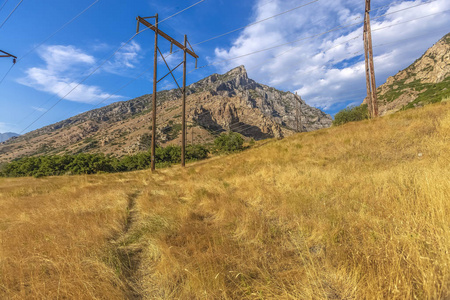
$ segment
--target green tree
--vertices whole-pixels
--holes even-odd
[[[360,106],[351,106],[340,111],[336,114],[333,123],[334,126],[338,126],[349,122],[359,121],[370,118],[369,117],[369,116],[367,104],[364,104]]]
[[[214,140],[214,144],[217,151],[222,152],[230,152],[239,151],[243,149],[243,146],[244,140],[240,134],[235,132],[230,132],[227,134],[223,133],[218,137]]]

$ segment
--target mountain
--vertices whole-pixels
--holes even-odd
[[[439,102],[450,97],[450,33],[446,35],[430,48],[418,59],[411,65],[394,76],[389,77],[385,83],[377,88],[379,108],[380,115],[383,115],[395,112],[401,109],[411,108],[430,103]]]
[[[19,134],[10,132],[5,132],[7,133],[0,133],[0,143],[3,142],[4,142],[13,137],[15,137],[19,136]]]
[[[301,131],[309,131],[329,127],[332,121],[331,117],[318,109],[308,106],[302,98],[290,92],[284,92],[256,82],[248,77],[244,67],[240,66],[222,75],[214,74],[187,87],[187,103],[186,117],[188,125],[188,143],[210,143],[220,132],[231,131],[238,132],[248,138],[261,139],[273,137],[279,138],[291,135],[297,131],[297,104],[301,109]],[[8,161],[17,157],[44,154],[71,154],[83,152],[100,152],[117,156],[131,154],[148,149],[151,135],[151,109],[152,95],[145,95],[128,101],[117,102],[98,109],[92,110],[31,132],[0,146],[0,162]],[[181,92],[177,89],[157,92],[157,140],[160,145],[177,144],[181,142]]]

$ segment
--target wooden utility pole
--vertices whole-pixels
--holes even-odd
[[[158,24],[159,26],[158,18],[158,14],[155,14],[155,30],[154,28],[155,35],[154,58],[154,66],[153,79],[152,108],[152,132],[151,155],[151,170],[155,172],[155,160],[156,140],[156,114],[157,106],[156,102],[157,98],[157,61],[158,39]],[[139,32],[139,29],[136,31]],[[139,21],[138,24],[139,27]]]
[[[187,37],[188,36],[184,35],[184,42],[183,61],[183,84],[182,93],[183,91],[182,100],[182,136],[181,157],[181,163],[182,167],[185,167],[185,158],[186,136],[186,57],[187,51],[186,53],[187,45]]]
[[[182,166],[185,166],[186,121],[185,114],[186,88],[186,53],[190,54],[193,58],[198,59],[198,55],[192,50],[187,48],[188,41],[186,34],[184,40],[184,45],[180,43],[162,31],[158,27],[158,14],[154,15],[156,16],[143,18],[139,16],[136,18],[137,22],[137,33],[139,33],[139,26],[141,23],[155,32],[154,68],[153,89],[152,101],[153,101],[152,139],[151,152],[151,170],[155,171],[155,159],[156,137],[156,112],[157,90],[157,83],[170,74],[173,78],[178,87],[182,93],[182,132]],[[171,43],[171,51],[174,44],[184,52],[184,60],[176,67],[172,69],[170,68],[161,51],[158,47],[158,36],[161,36]],[[168,73],[157,81],[157,62],[158,52],[159,52],[164,62],[169,70],[169,73]],[[181,89],[173,73],[174,70],[178,68],[183,63],[183,88]],[[155,25],[153,25],[146,20],[149,18],[155,18]]]
[[[365,10],[364,27],[364,33],[363,37],[364,41],[365,59],[366,69],[366,78],[368,106],[371,118],[378,117],[378,101],[376,91],[376,86],[374,66],[373,57],[372,42],[370,20],[370,0],[366,0]]]
[[[364,44],[365,60],[366,81],[367,98],[367,101],[369,116],[373,118],[373,113],[372,104],[373,102],[371,90],[370,71],[368,56],[369,57],[367,38],[366,40],[366,24],[364,24],[364,31],[363,40]]]
[[[0,57],[11,57],[13,58],[13,62],[15,65],[17,58],[17,57],[13,55],[2,50],[0,50],[0,54],[1,52]]]

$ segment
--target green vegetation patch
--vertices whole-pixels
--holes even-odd
[[[360,106],[352,106],[344,109],[338,112],[335,116],[333,123],[334,126],[338,126],[349,122],[359,121],[370,118],[369,117],[368,108],[367,104],[364,104]]]
[[[57,156],[59,155],[20,158],[2,166],[0,172],[0,176],[5,177],[15,177],[32,176],[37,177],[59,175],[67,175],[105,173],[121,172],[146,169],[150,167],[151,163],[151,154],[149,151],[130,156],[126,156],[120,159],[102,154],[91,154],[83,153],[72,155]],[[156,148],[155,161],[158,167],[166,167],[173,163],[179,163],[181,160],[181,146],[169,146],[164,148]],[[209,151],[207,148],[201,145],[188,145],[186,148],[186,161],[194,161],[207,158]]]
[[[244,148],[243,147],[244,140],[240,134],[235,132],[230,132],[226,134],[224,133],[222,134],[214,140],[215,150],[218,152],[231,152],[240,151]]]
[[[440,102],[444,99],[450,97],[450,77],[448,77],[443,81],[436,84],[420,84],[419,90],[426,90],[419,94],[418,98],[403,107],[402,110],[405,110],[413,108],[417,106]]]

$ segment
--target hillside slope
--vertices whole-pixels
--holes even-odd
[[[450,295],[450,169],[450,103],[444,102],[380,118],[296,135],[280,140],[260,141],[252,150],[191,164],[184,169],[173,167],[153,173],[146,171],[107,175],[34,178],[0,178],[0,232],[2,240],[0,263],[0,299],[42,298],[97,299],[427,299],[448,299]]]
[[[411,108],[424,105],[425,104],[439,102],[444,99],[450,97],[450,33],[446,35],[430,48],[418,59],[411,65],[394,76],[388,78],[386,83],[377,88],[377,92],[379,100],[379,109],[380,115],[383,115],[395,112],[403,108]]]
[[[232,130],[249,138],[260,139],[289,136],[297,131],[296,112],[300,102],[302,127],[299,131],[310,131],[331,126],[331,117],[318,109],[308,106],[300,97],[288,92],[283,92],[256,82],[248,78],[245,68],[240,66],[222,75],[214,74],[189,86],[187,92],[187,105],[188,141],[192,143],[203,143],[212,141],[221,132]],[[147,150],[151,136],[151,95],[146,95],[127,101],[114,103],[105,107],[93,110],[26,134],[6,144],[0,145],[0,162],[23,156],[88,152],[99,152],[121,156]],[[157,142],[161,145],[181,143],[181,95],[178,90],[158,91],[157,127]]]

